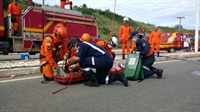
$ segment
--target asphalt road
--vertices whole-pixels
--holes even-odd
[[[66,89],[56,94],[51,94],[54,92],[66,86],[58,83],[55,81],[50,82],[46,84],[39,83],[43,80],[41,76],[29,77],[24,77],[29,79],[21,79],[23,78],[9,80],[5,79],[0,81],[0,111],[3,112],[70,112],[199,112],[200,108],[200,67],[199,62],[195,59],[191,59],[186,61],[177,61],[159,62],[155,63],[155,66],[164,69],[163,77],[162,79],[158,79],[154,76],[139,83],[136,81],[129,81],[129,87],[125,87],[118,81],[108,85],[100,85],[100,87],[87,87],[80,83],[72,84]]]

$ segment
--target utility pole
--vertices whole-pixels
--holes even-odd
[[[200,1],[200,0],[197,0],[196,7],[196,21],[195,34],[195,52],[198,52],[198,36],[200,32],[199,31],[199,27],[198,29],[199,25],[199,13],[200,7],[199,9]]]
[[[181,23],[181,19],[184,19],[186,17],[177,17],[175,18],[179,19],[179,30],[178,31],[180,32]]]
[[[44,0],[42,0],[42,6],[44,6],[45,5]]]

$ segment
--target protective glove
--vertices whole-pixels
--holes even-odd
[[[135,52],[136,54],[140,54],[140,52],[136,51]]]
[[[8,17],[11,17],[11,14],[8,14]]]
[[[57,67],[53,69],[54,75],[60,75],[60,67],[58,65]]]
[[[69,55],[67,54],[64,55],[64,60],[66,61],[69,57]]]
[[[73,71],[76,67],[76,64],[71,65],[69,67],[69,71]]]

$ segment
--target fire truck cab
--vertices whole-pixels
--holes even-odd
[[[18,53],[23,52],[27,52],[30,54],[34,54],[39,52],[40,51],[40,47],[44,38],[48,35],[52,34],[55,25],[59,23],[60,19],[62,19],[65,21],[65,25],[67,28],[68,35],[67,33],[68,40],[65,41],[67,41],[72,37],[80,37],[83,33],[87,33],[90,34],[91,38],[91,42],[97,42],[99,38],[98,37],[98,30],[95,16],[83,15],[82,12],[81,12],[73,10],[63,9],[61,8],[48,6],[36,7],[29,6],[27,9],[23,10],[23,14],[21,17],[21,23],[19,32],[19,36],[13,36],[13,25],[10,17],[3,17],[3,7],[0,8],[0,14],[2,15],[0,18],[0,52],[1,50],[4,55],[6,55],[10,52],[16,52]],[[2,4],[2,0],[0,0],[0,4]]]

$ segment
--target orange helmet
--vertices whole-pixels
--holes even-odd
[[[89,42],[90,40],[90,35],[87,33],[85,33],[81,36],[81,40],[84,41]]]
[[[67,35],[67,32],[65,27],[59,26],[61,27],[57,27],[54,31],[54,33],[55,37],[56,37],[60,40],[65,40]]]
[[[62,19],[59,19],[59,22],[63,24],[66,22]]]

